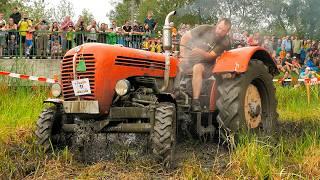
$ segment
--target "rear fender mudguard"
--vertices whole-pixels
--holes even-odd
[[[224,73],[229,72],[242,73],[247,71],[250,60],[254,59],[258,59],[264,62],[265,65],[269,67],[270,72],[274,75],[278,74],[279,73],[277,69],[276,64],[270,54],[263,48],[258,46],[253,46],[255,47],[246,47],[235,49],[228,51],[224,52],[217,60],[215,65],[213,69],[213,73],[216,74]]]
[[[240,48],[224,52],[217,60],[215,65],[213,69],[213,73],[215,74],[230,73],[243,73],[247,71],[249,64],[250,60],[255,59],[261,60],[269,69],[269,71],[273,76],[278,74],[279,72],[277,68],[276,64],[271,56],[264,48],[257,46],[253,47],[248,47]],[[216,83],[215,83],[212,88],[210,98],[210,111],[214,111],[216,110],[215,101],[216,103],[217,92],[217,88],[218,84]]]

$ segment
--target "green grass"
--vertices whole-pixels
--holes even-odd
[[[296,120],[301,121],[299,120],[307,119],[311,120],[316,119],[320,120],[320,113],[318,113],[320,110],[320,91],[319,86],[310,86],[310,94],[311,100],[309,105],[308,102],[306,90],[306,87],[303,85],[296,88],[291,87],[285,87],[277,86],[276,91],[277,91],[278,107],[278,111],[280,115],[280,119],[289,120]]]
[[[304,87],[294,88],[285,88],[277,85],[278,110],[280,117],[281,124],[276,132],[265,137],[244,134],[240,135],[241,140],[235,151],[217,156],[216,160],[211,169],[206,169],[197,155],[189,156],[184,162],[182,166],[170,173],[165,173],[155,164],[146,160],[137,160],[131,162],[113,161],[100,162],[93,165],[78,164],[67,149],[47,155],[42,152],[36,145],[33,133],[38,115],[44,107],[42,103],[49,93],[44,89],[21,88],[15,89],[0,85],[0,177],[10,177],[20,179],[25,177],[32,178],[56,178],[68,179],[76,177],[80,179],[96,178],[100,176],[112,178],[116,177],[120,179],[127,178],[141,179],[152,176],[157,177],[167,177],[183,179],[242,179],[246,178],[255,179],[273,178],[278,179],[320,179],[320,109],[319,90],[317,86],[311,87],[311,101],[309,105]]]
[[[0,121],[1,119],[0,128],[0,139],[5,139],[12,133],[17,129],[32,129],[36,126],[34,123],[44,105],[42,103],[45,98],[47,98],[48,92],[42,88],[33,89],[31,88],[21,89],[23,88],[16,89],[12,88],[10,89],[2,89],[1,99],[0,104]]]

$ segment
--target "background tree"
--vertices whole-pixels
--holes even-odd
[[[87,9],[83,9],[81,15],[83,17],[84,23],[85,25],[89,25],[90,23],[94,18],[93,14]]]
[[[173,19],[177,27],[182,23],[194,25],[207,23],[212,24],[222,17],[227,17],[231,18],[233,24],[233,28],[238,31],[247,30],[250,32],[259,31],[265,33],[278,35],[293,34],[297,34],[301,36],[307,36],[311,38],[320,38],[320,8],[320,0],[256,0],[254,1],[242,0],[167,0],[138,0],[137,3],[136,18],[139,22],[143,23],[148,11],[153,11],[155,20],[159,23],[159,31],[163,24],[166,14],[173,10],[178,10],[178,16]],[[112,13],[112,18],[116,19],[119,23],[124,23],[125,20],[130,19],[130,15],[128,10],[131,2],[137,0],[124,0],[117,3],[115,9]]]
[[[46,3],[42,0],[35,0],[29,3],[25,6],[24,10],[32,20],[33,20],[37,23],[40,19],[44,19],[46,20],[50,19],[50,15],[51,16],[48,8],[48,4]]]
[[[0,12],[4,13],[5,17],[5,19],[9,19],[8,18],[12,12],[12,11],[14,7],[18,7],[20,12],[25,10],[25,6],[28,1],[29,3],[29,0],[0,0]]]
[[[55,21],[59,22],[63,21],[63,20],[65,16],[69,16],[74,17],[74,8],[72,3],[68,0],[60,0],[56,7],[50,9],[51,18],[50,16],[51,21]]]

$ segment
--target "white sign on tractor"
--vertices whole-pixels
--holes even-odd
[[[75,96],[77,96],[91,94],[91,92],[89,80],[90,79],[87,78],[83,79],[73,80],[72,83],[73,88]]]

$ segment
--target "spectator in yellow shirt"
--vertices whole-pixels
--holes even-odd
[[[154,40],[151,41],[150,50],[152,52],[156,52],[156,44]]]
[[[20,36],[22,44],[25,44],[26,40],[26,36],[29,26],[32,26],[32,22],[28,17],[28,16],[24,14],[22,19],[19,21],[18,25],[18,29],[20,32]]]
[[[163,52],[162,49],[162,45],[160,40],[157,40],[156,43],[156,52],[158,53],[162,53]]]
[[[142,48],[143,50],[147,50],[148,51],[150,47],[150,45],[148,37],[146,37],[143,42],[142,44]]]

